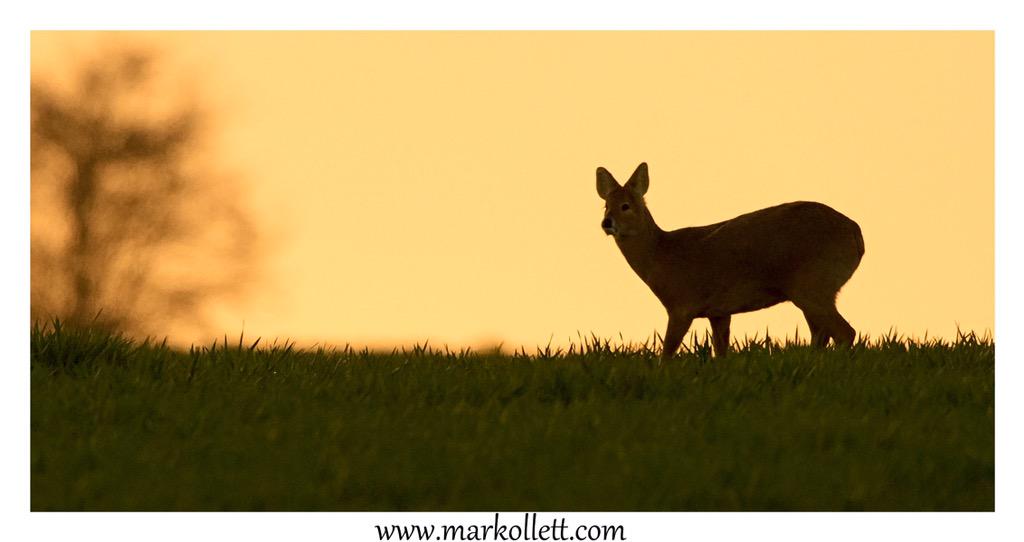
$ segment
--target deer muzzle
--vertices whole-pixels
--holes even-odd
[[[601,226],[607,235],[614,235],[616,232],[613,221],[610,217],[606,217],[601,221]]]

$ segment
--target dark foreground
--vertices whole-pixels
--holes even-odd
[[[516,356],[438,352],[421,349],[392,355],[219,345],[189,352],[132,343],[100,333],[35,329],[31,340],[31,508],[39,510],[994,510],[994,345],[970,335],[950,344],[885,340],[848,351],[818,351],[807,347],[752,344],[723,361],[709,359],[706,344],[663,364],[649,350],[608,347],[592,340],[583,351]]]

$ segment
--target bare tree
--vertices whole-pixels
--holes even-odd
[[[69,88],[33,81],[31,93],[32,243],[31,299],[33,320],[58,317],[74,325],[100,325],[139,335],[163,335],[160,326],[172,321],[200,324],[203,304],[216,297],[239,293],[251,268],[255,230],[240,206],[237,188],[227,178],[215,176],[192,159],[199,145],[203,116],[195,103],[158,107],[161,98],[153,92],[155,56],[139,51],[120,51],[82,67]]]

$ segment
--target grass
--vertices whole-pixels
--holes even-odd
[[[967,333],[952,342],[906,340],[891,336],[846,350],[821,350],[769,340],[749,341],[725,360],[711,360],[708,343],[695,340],[677,359],[662,363],[648,345],[617,345],[591,337],[570,349],[508,355],[418,348],[389,354],[224,342],[183,351],[150,342],[137,343],[111,333],[63,327],[59,322],[31,332],[31,509],[38,510],[994,510],[994,343]]]

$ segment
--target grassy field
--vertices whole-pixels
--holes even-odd
[[[692,344],[689,352],[663,364],[645,347],[619,347],[592,340],[567,352],[508,355],[418,349],[389,355],[349,351],[307,350],[233,342],[184,351],[132,342],[104,333],[50,327],[33,329],[31,340],[31,508],[38,510],[994,510],[994,344],[969,335],[953,343],[883,340],[844,351],[822,351],[803,346],[751,342],[725,360],[711,360],[706,344]]]

